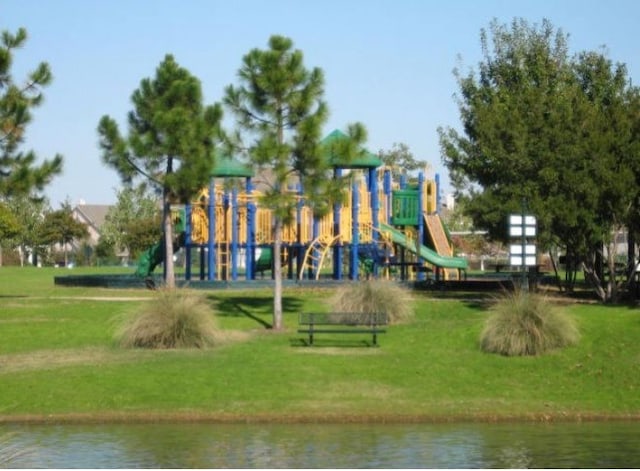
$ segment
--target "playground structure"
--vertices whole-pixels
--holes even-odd
[[[293,223],[285,226],[283,231],[282,262],[287,278],[301,280],[326,278],[355,280],[365,277],[385,277],[396,276],[402,279],[424,280],[431,275],[437,280],[461,279],[467,268],[467,260],[454,256],[450,240],[439,215],[438,178],[427,180],[422,172],[411,185],[404,176],[397,182],[392,181],[392,174],[375,155],[365,152],[363,157],[348,162],[332,161],[334,177],[350,176],[344,204],[336,204],[328,214],[317,218],[305,203],[305,196],[299,184],[293,183],[287,190],[295,195],[297,202]],[[193,201],[174,213],[175,230],[174,251],[183,247],[186,259],[185,278],[190,281],[194,277],[193,256],[197,257],[196,277],[201,280],[253,280],[272,269],[273,217],[271,210],[260,207],[261,190],[255,187],[252,172],[232,159],[218,159],[212,172],[209,186],[201,190]],[[163,261],[163,244],[161,240],[141,255],[136,275],[147,276]],[[347,138],[344,134],[334,130],[325,140]],[[244,187],[238,184],[244,179]]]

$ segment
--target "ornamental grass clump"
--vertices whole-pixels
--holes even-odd
[[[117,336],[120,346],[127,348],[172,349],[177,348],[204,348],[214,346],[221,337],[212,308],[207,303],[203,296],[190,291],[173,289],[158,290],[156,297],[149,301],[142,304],[139,310],[126,317],[117,332]]]
[[[409,321],[414,315],[412,296],[409,290],[392,281],[378,280],[366,280],[341,286],[329,300],[330,309],[335,312],[347,312],[364,313],[383,312],[387,314],[389,324],[397,324]]]
[[[511,356],[539,355],[546,352],[575,344],[579,339],[579,332],[573,319],[558,307],[553,305],[543,296],[521,290],[517,290],[510,294],[507,294],[496,302],[481,334],[481,349],[485,352]]]

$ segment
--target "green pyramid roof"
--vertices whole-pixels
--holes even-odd
[[[214,164],[210,172],[210,177],[252,177],[253,173],[250,167],[232,158],[231,156],[225,155],[219,152],[216,152],[215,157]]]
[[[339,144],[344,141],[348,141],[349,137],[339,130],[334,130],[320,142],[325,148],[325,157],[328,158],[332,166],[336,168],[348,168],[353,169],[376,168],[382,165],[381,158],[365,149],[361,149],[359,153],[351,159],[345,157],[338,154]]]

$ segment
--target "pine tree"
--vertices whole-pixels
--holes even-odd
[[[14,50],[24,45],[27,39],[27,31],[21,27],[15,34],[3,30],[0,48],[0,197],[9,197],[19,194],[25,194],[35,190],[41,191],[52,179],[62,171],[63,157],[57,153],[52,160],[46,160],[38,165],[36,154],[32,151],[22,152],[19,147],[24,143],[27,125],[32,121],[32,110],[40,105],[43,100],[42,89],[51,82],[52,76],[49,66],[46,62],[41,62],[22,84],[17,84],[11,74]]]
[[[116,122],[108,116],[103,116],[98,127],[104,162],[118,171],[124,184],[130,184],[135,177],[142,176],[161,189],[163,196],[163,230],[165,245],[165,285],[170,288],[175,287],[173,256],[173,225],[170,213],[171,202],[186,202],[207,183],[212,165],[215,145],[221,133],[222,108],[218,105],[204,106],[200,81],[176,63],[172,55],[166,55],[156,71],[156,77],[143,79],[131,98],[134,108],[128,115],[128,137],[121,136]]]
[[[226,88],[224,103],[237,117],[239,126],[250,136],[255,137],[254,143],[249,146],[249,159],[257,170],[269,169],[269,176],[264,178],[267,187],[259,204],[273,211],[274,219],[274,280],[273,329],[278,330],[282,328],[282,274],[281,255],[283,227],[292,220],[297,201],[295,192],[288,191],[288,184],[293,176],[298,178],[304,190],[306,204],[312,207],[318,215],[329,209],[331,203],[342,194],[341,182],[328,177],[329,163],[320,146],[322,126],[327,121],[328,107],[323,99],[324,89],[324,74],[320,68],[306,69],[303,63],[303,52],[293,49],[292,39],[275,35],[269,39],[269,50],[254,49],[244,56],[238,75],[240,84],[236,87],[230,85]],[[351,142],[355,146],[364,139],[366,133],[361,125],[350,125]]]

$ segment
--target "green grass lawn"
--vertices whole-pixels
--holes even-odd
[[[123,350],[113,340],[116,320],[153,295],[152,291],[56,287],[52,277],[65,274],[64,269],[0,268],[0,420],[132,420],[168,418],[220,420],[543,420],[640,417],[640,310],[627,307],[572,303],[564,308],[576,318],[582,335],[578,345],[540,357],[510,358],[480,352],[479,335],[487,315],[487,305],[472,298],[450,299],[427,293],[416,294],[416,317],[411,323],[391,326],[379,340],[380,348],[361,346],[368,336],[317,336],[318,347],[303,347],[295,326],[299,310],[323,310],[331,288],[286,288],[283,298],[285,332],[275,333],[266,328],[271,322],[272,297],[269,290],[226,290],[206,292],[227,338],[222,345],[208,350],[174,351]]]

